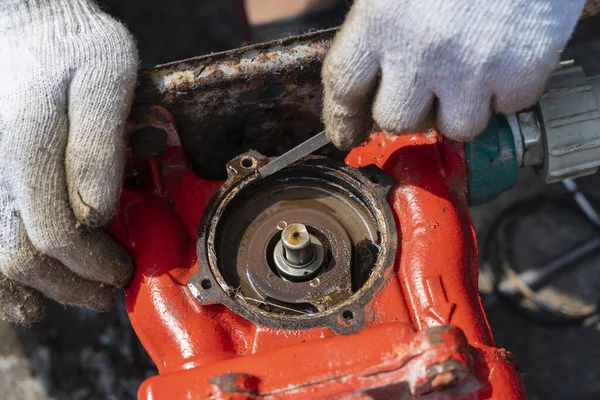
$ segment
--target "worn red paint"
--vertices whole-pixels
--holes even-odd
[[[139,399],[249,399],[258,397],[296,399],[325,398],[388,398],[408,392],[423,396],[444,394],[451,398],[520,399],[524,397],[521,379],[508,353],[495,347],[477,292],[477,249],[466,201],[466,172],[463,147],[453,143],[443,143],[434,135],[417,135],[388,138],[382,134],[348,154],[347,163],[353,167],[375,163],[395,178],[397,184],[390,194],[389,201],[396,215],[400,241],[397,260],[392,274],[367,307],[367,323],[359,334],[342,336],[320,327],[301,331],[276,330],[253,324],[220,305],[199,306],[184,285],[196,266],[195,243],[197,226],[204,208],[220,183],[199,179],[186,168],[180,151],[175,148],[154,161],[162,170],[161,191],[156,191],[149,162],[136,161],[131,165],[138,170],[140,185],[136,188],[127,188],[123,194],[121,212],[111,232],[131,253],[137,268],[134,279],[126,291],[127,308],[136,333],[159,369],[159,375],[144,382],[139,391]]]

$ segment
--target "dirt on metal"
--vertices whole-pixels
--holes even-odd
[[[395,236],[395,228],[384,196],[391,187],[391,180],[377,168],[364,171],[349,168],[340,162],[320,157],[308,158],[284,170],[263,179],[255,171],[269,160],[255,152],[249,152],[229,162],[231,174],[205,213],[198,241],[199,269],[197,274],[199,281],[213,279],[222,290],[203,290],[194,283],[202,303],[221,303],[269,326],[299,323],[306,328],[325,324],[335,330],[340,330],[337,313],[343,313],[338,308],[352,306],[353,319],[357,321],[350,329],[359,330],[365,314],[364,306],[377,286],[375,277],[382,277],[382,270],[392,265],[389,256],[396,243],[388,238]],[[281,235],[282,221],[286,224],[299,223],[309,226],[309,233],[317,237],[324,247],[325,261],[320,272],[314,279],[292,283],[279,276],[273,258],[274,249]],[[250,158],[254,159],[253,168],[244,168],[243,162]],[[369,177],[378,181],[376,185],[370,181]]]

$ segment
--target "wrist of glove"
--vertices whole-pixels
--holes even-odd
[[[585,4],[585,0],[558,1],[550,0],[481,0],[477,1],[419,0],[356,0],[325,61],[322,73],[324,86],[324,120],[329,139],[340,148],[349,149],[366,139],[374,121],[384,130],[397,134],[422,131],[435,125],[446,137],[461,141],[470,140],[483,131],[493,113],[512,113],[533,105],[541,94],[546,80],[559,61],[560,52],[570,37]]]
[[[5,0],[0,3],[0,305],[0,318],[20,323],[32,322],[43,316],[43,295],[64,304],[90,307],[101,312],[111,307],[114,300],[114,288],[126,284],[132,275],[132,266],[128,254],[99,228],[111,220],[118,204],[125,160],[124,125],[132,101],[138,61],[134,40],[122,25],[105,14],[90,0]]]

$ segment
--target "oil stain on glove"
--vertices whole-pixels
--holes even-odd
[[[114,289],[127,283],[133,271],[128,254],[99,228],[110,221],[118,205],[125,161],[124,125],[132,100],[138,64],[135,43],[125,27],[104,13],[90,0],[5,0],[0,3],[0,274],[0,318],[19,323],[28,323],[41,318],[43,311],[42,295],[64,304],[85,306],[102,311],[110,308],[114,300]]]
[[[374,120],[383,130],[398,134],[422,131],[435,124],[443,134],[452,139],[462,141],[470,140],[483,131],[493,112],[512,113],[533,105],[541,94],[546,80],[559,61],[560,52],[568,41],[585,4],[584,0],[356,0],[325,61],[322,73],[324,86],[324,120],[330,140],[342,149],[348,149],[365,140]]]

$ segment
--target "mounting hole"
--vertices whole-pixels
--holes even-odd
[[[244,168],[248,169],[253,168],[255,164],[255,160],[253,158],[249,157],[244,157],[241,161],[241,166]]]
[[[351,321],[354,319],[354,315],[353,311],[349,310],[344,310],[342,313],[342,318],[346,321]]]
[[[370,181],[374,184],[379,184],[381,181],[379,176],[374,174],[369,177]]]
[[[212,283],[210,279],[203,279],[201,282],[201,287],[206,290],[210,289],[212,287]]]

